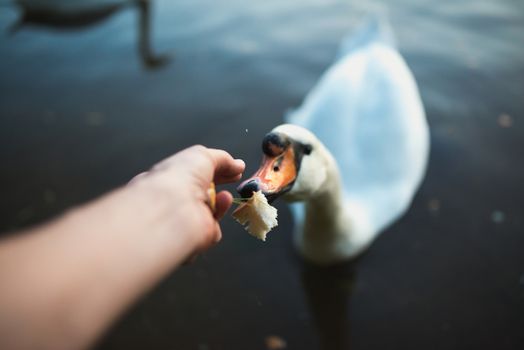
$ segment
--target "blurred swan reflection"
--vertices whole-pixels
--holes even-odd
[[[302,272],[302,282],[312,317],[319,336],[321,350],[347,350],[350,346],[350,335],[349,308],[351,296],[353,292],[356,281],[356,277],[354,263],[350,262],[328,267],[324,267],[311,264],[304,264]]]
[[[139,12],[138,32],[138,52],[143,65],[147,68],[157,68],[163,66],[170,61],[170,57],[166,55],[156,55],[151,48],[151,6],[152,0],[16,0],[15,2],[21,10],[21,14],[17,22],[11,26],[11,32],[13,33],[28,25],[66,30],[77,29],[87,27],[101,22],[115,13],[126,8],[133,7]]]

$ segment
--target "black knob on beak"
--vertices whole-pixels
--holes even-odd
[[[249,198],[254,194],[252,193],[256,192],[260,190],[259,182],[255,179],[251,179],[253,180],[248,180],[247,182],[243,183],[239,186],[238,185],[237,191],[243,199],[244,198]]]

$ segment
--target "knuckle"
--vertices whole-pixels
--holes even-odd
[[[202,152],[207,153],[207,148],[204,146],[200,144],[197,144],[192,146],[188,149],[198,152]]]
[[[202,145],[198,144],[191,147],[190,148],[190,149],[194,154],[195,157],[200,157],[200,159],[204,159],[209,162],[215,162],[215,160],[210,151],[207,147],[206,147]]]

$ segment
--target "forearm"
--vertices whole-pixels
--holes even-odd
[[[58,220],[0,244],[0,276],[2,283],[0,290],[0,345],[15,345],[30,348],[82,348],[87,346],[130,304],[193,252],[200,242],[190,227],[183,227],[185,221],[177,219],[182,215],[192,215],[184,212],[183,204],[176,205],[169,194],[162,193],[162,187],[146,183],[118,190],[90,204],[71,211]]]

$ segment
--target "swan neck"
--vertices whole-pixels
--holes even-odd
[[[308,213],[311,212],[312,215],[319,216],[319,215],[326,216],[331,216],[336,213],[340,210],[342,201],[341,196],[341,190],[340,186],[330,186],[330,188],[318,194],[310,199],[307,203]]]
[[[328,174],[325,184],[322,189],[308,200],[306,204],[306,235],[313,235],[321,233],[323,235],[335,235],[339,233],[340,218],[343,212],[342,187],[339,172],[335,165],[328,166]]]

